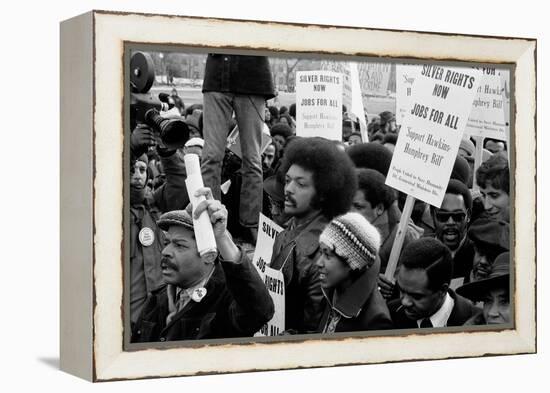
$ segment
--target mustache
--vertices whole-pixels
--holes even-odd
[[[288,194],[285,194],[285,201],[287,200],[294,205],[296,205],[296,202],[294,198]]]
[[[169,258],[164,257],[162,258],[161,259],[161,267],[165,266],[169,268],[174,270],[178,270],[177,267],[177,265],[172,262]]]

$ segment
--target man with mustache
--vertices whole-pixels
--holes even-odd
[[[453,260],[453,278],[464,279],[468,283],[473,264],[474,256],[474,245],[471,239],[467,235],[467,231],[471,216],[472,202],[471,194],[466,185],[455,179],[450,179],[447,189],[440,208],[431,207],[430,210],[433,220],[435,228],[435,237],[448,247],[451,252]]]
[[[449,249],[437,239],[425,237],[409,243],[404,249],[400,257],[397,278],[397,284],[399,288],[400,298],[390,302],[388,305],[395,328],[401,329],[410,328],[424,328],[454,326],[461,326],[481,310],[472,305],[470,301],[454,292],[449,286],[452,275],[453,262]]]
[[[158,226],[165,231],[165,239],[161,263],[162,275],[166,285],[151,294],[132,333],[132,342],[140,342],[165,341],[238,337],[250,337],[266,322],[272,317],[274,310],[273,303],[265,285],[247,256],[233,241],[227,229],[227,209],[218,201],[213,199],[211,189],[203,188],[197,191],[197,196],[203,195],[207,198],[195,208],[194,217],[198,218],[203,212],[207,212],[212,224],[219,256],[213,261],[199,255],[194,229],[193,219],[187,210],[178,210],[165,213],[159,219]]]
[[[283,272],[285,283],[285,329],[287,333],[307,333],[316,331],[323,311],[322,294],[316,260],[320,254],[319,245],[319,235],[331,219],[348,211],[351,205],[357,185],[353,164],[349,157],[331,141],[319,137],[314,138],[301,138],[291,141],[286,149],[283,161],[280,168],[285,177],[284,184],[284,213],[291,217],[285,230],[276,237],[270,267]]]

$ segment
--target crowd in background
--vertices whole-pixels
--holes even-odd
[[[367,120],[367,140],[363,140],[358,121],[343,106],[342,141],[296,137],[296,104],[286,107],[267,104],[275,95],[267,61],[262,56],[208,55],[203,89],[204,103],[186,106],[175,88],[171,92],[171,117],[185,122],[189,134],[182,147],[164,143],[151,128],[139,123],[131,133],[130,194],[130,283],[129,296],[132,342],[141,342],[253,336],[273,315],[275,309],[265,285],[250,261],[257,237],[260,211],[284,229],[276,238],[270,267],[283,272],[285,299],[285,334],[321,333],[513,323],[510,308],[510,176],[507,142],[485,139],[481,166],[474,172],[475,141],[467,137],[462,139],[441,207],[437,208],[416,199],[407,228],[396,272],[391,278],[384,275],[400,223],[406,195],[384,184],[400,130],[394,113],[385,111]],[[189,207],[184,154],[197,154],[201,159],[206,201],[194,210]],[[212,222],[219,254],[215,261],[207,261],[198,254],[193,218],[206,211]],[[235,127],[239,129],[241,151],[239,155],[226,140]],[[263,143],[262,134],[270,135]]]

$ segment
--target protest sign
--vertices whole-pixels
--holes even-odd
[[[353,131],[360,131],[363,141],[368,141],[367,126],[365,116],[365,103],[363,99],[362,89],[358,69],[358,63],[354,62],[347,62],[325,61],[321,65],[321,69],[341,73],[343,82],[342,85],[342,103],[346,108],[348,117],[359,124],[359,129],[355,129],[355,123],[351,123],[354,127]],[[363,65],[363,63],[359,63],[359,65]]]
[[[269,267],[270,266],[265,266],[265,273],[262,277],[272,299],[274,304],[274,314],[271,320],[266,323],[255,335],[256,337],[261,336],[275,336],[281,333],[285,330],[285,286],[283,272]]]
[[[361,78],[363,81],[362,90],[369,95],[386,96],[388,95],[388,89],[390,80],[391,68],[391,63],[374,63],[366,62],[361,64],[359,71]]]
[[[490,138],[507,141],[507,124],[510,120],[505,117],[507,112],[509,117],[509,111],[506,110],[507,103],[504,93],[504,87],[502,81],[509,72],[491,67],[476,68],[482,72],[482,77],[480,81],[464,133],[470,136],[479,136],[485,138]]]
[[[416,74],[422,69],[421,65],[407,64],[396,64],[396,122],[401,125],[407,113],[410,109],[409,105],[415,79],[416,79]]]
[[[257,241],[252,262],[260,274],[262,276],[265,272],[264,267],[269,265],[271,260],[274,242],[277,235],[284,229],[264,215],[261,212],[259,216],[259,221]]]
[[[341,74],[329,71],[302,71],[296,73],[296,135],[303,137],[313,137],[317,136],[340,141],[342,138],[342,107],[343,83]]]
[[[386,184],[403,192],[437,207],[440,207],[456,157],[459,146],[481,76],[481,71],[470,68],[462,68],[433,65],[422,65],[422,69],[417,75],[410,99],[409,109],[404,119],[395,149],[387,178]]]
[[[277,235],[284,229],[278,225],[264,215],[260,213],[257,242],[252,262],[265,284],[271,296],[274,303],[275,311],[273,318],[265,324],[254,336],[271,336],[276,335],[284,331],[285,319],[285,302],[284,279],[282,272],[269,267],[272,255],[274,241]]]
[[[351,62],[349,65],[350,72],[351,90],[351,104],[349,108],[350,113],[354,115],[359,123],[361,136],[363,142],[368,142],[368,137],[366,120],[365,115],[365,110],[363,102],[363,98],[357,65],[357,63]]]

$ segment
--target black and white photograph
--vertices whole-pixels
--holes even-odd
[[[92,11],[61,23],[61,197],[61,368],[90,382],[365,365],[532,354],[537,352],[536,272],[536,39],[323,25],[100,11]]]
[[[426,61],[407,62],[368,58],[334,58],[272,53],[261,55],[244,52],[150,47],[133,44],[126,47],[127,175],[125,180],[126,248],[125,263],[125,337],[129,344],[152,344],[242,338],[283,341],[297,337],[337,337],[440,332],[451,326],[457,332],[479,329],[500,330],[514,328],[510,214],[512,206],[510,169],[511,151],[510,107],[512,67],[504,65]]]

